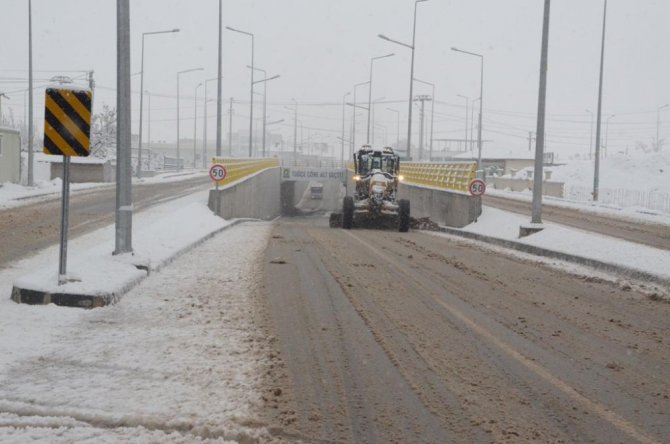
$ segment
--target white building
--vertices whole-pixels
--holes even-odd
[[[21,172],[21,155],[20,150],[21,144],[19,131],[12,129],[0,127],[0,184],[8,182],[19,183]]]

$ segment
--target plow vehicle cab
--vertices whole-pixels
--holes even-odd
[[[410,219],[410,210],[409,201],[404,199],[397,200],[398,185],[403,176],[399,176],[400,161],[398,156],[389,146],[379,150],[374,150],[369,145],[365,145],[354,155],[355,183],[354,195],[345,197],[343,202],[342,223],[343,228],[349,229],[356,225],[376,227],[394,225],[399,231],[404,232],[409,231]]]

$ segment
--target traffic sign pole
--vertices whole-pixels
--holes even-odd
[[[61,215],[60,253],[59,260],[59,269],[58,284],[61,285],[67,282],[67,245],[68,237],[69,215],[69,197],[70,181],[69,177],[70,165],[70,156],[63,156],[62,196]]]

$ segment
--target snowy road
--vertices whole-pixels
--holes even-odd
[[[552,205],[545,202],[543,206],[543,220],[559,223],[567,226],[618,238],[670,251],[670,226],[617,217],[611,214],[598,214],[591,211]],[[501,196],[485,195],[482,202],[485,205],[513,212],[530,216],[532,203],[515,199],[509,199]]]
[[[290,382],[288,393],[296,405],[285,405],[285,413],[296,412],[295,433],[310,442],[645,442],[667,442],[670,438],[670,304],[630,286],[565,272],[513,256],[505,256],[448,236],[425,233],[329,229],[324,218],[282,219],[275,227],[265,261],[265,291],[271,328],[275,330]]]
[[[15,261],[59,242],[60,230],[60,198],[52,198],[48,200],[0,211],[0,238],[2,238],[2,247],[0,251],[0,269],[6,267]],[[75,237],[114,222],[115,195],[115,187],[80,191],[72,194],[70,200],[70,238]],[[133,202],[135,211],[140,211],[146,207],[184,196],[211,186],[211,180],[206,176],[174,182],[139,184],[133,185]]]

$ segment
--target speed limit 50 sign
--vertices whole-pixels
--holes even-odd
[[[227,172],[225,166],[221,164],[213,164],[209,171],[210,178],[214,181],[219,182],[224,180],[226,176]]]
[[[474,196],[480,196],[484,194],[486,190],[486,185],[484,181],[480,179],[475,179],[470,182],[469,189],[470,194]]]

